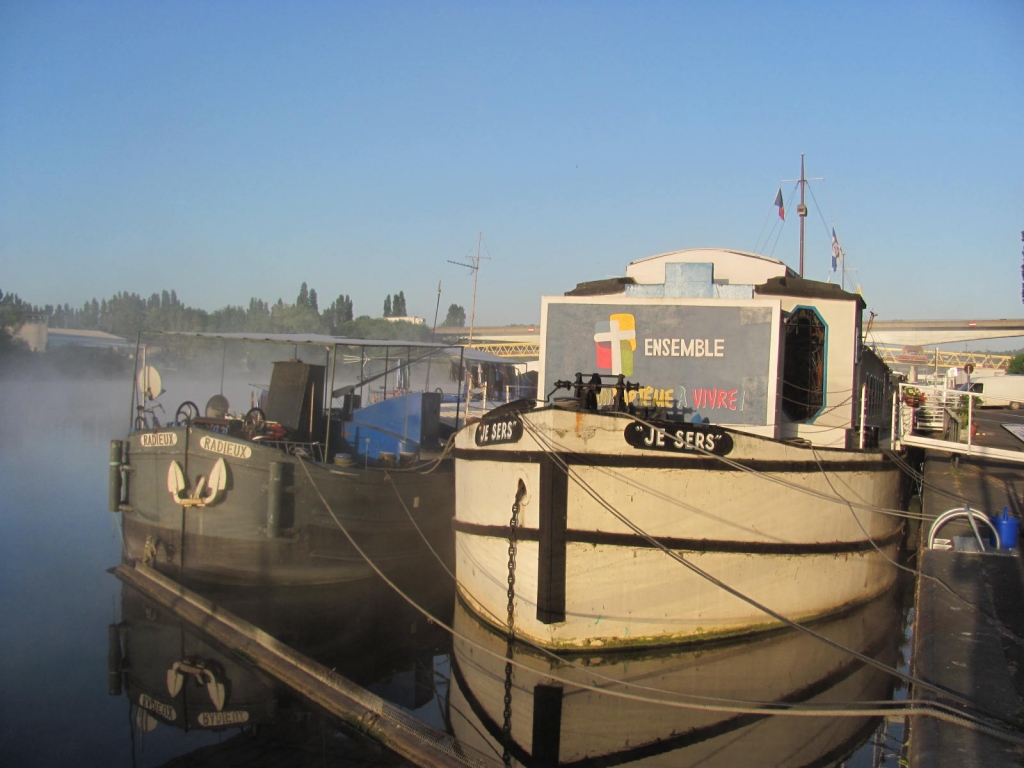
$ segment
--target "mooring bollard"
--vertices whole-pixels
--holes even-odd
[[[122,677],[121,672],[123,657],[120,633],[120,628],[118,624],[109,624],[108,629],[108,692],[110,696],[120,696],[122,692]]]
[[[108,505],[111,512],[119,512],[122,496],[122,478],[121,471],[123,443],[119,440],[112,440],[110,444],[109,470],[108,489],[109,493]]]

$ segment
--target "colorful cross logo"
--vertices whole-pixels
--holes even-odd
[[[602,321],[595,324],[596,362],[597,368],[609,370],[611,374],[629,376],[633,374],[633,353],[636,348],[635,320],[633,314],[611,314],[607,322]]]

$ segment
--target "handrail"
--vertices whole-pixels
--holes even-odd
[[[931,550],[934,546],[934,541],[938,530],[948,522],[959,517],[968,517],[980,546],[982,552],[986,551],[985,546],[976,527],[975,520],[982,520],[993,533],[996,548],[1001,547],[1001,539],[998,531],[989,518],[985,515],[966,505],[948,510],[937,517],[930,527],[926,547]]]
[[[1016,462],[1024,462],[1024,452],[976,445],[971,432],[976,398],[980,400],[977,394],[943,387],[902,383],[893,393],[893,410],[896,416],[893,431],[893,447],[898,449],[905,445],[938,449],[961,454],[983,456]],[[967,443],[961,443],[957,440],[929,438],[916,433],[913,427],[917,419],[914,406],[906,402],[911,398],[906,391],[911,388],[924,394],[926,404],[929,397],[946,409],[954,403],[959,403],[961,397],[967,397],[967,420],[965,425],[959,418],[951,418],[946,421],[958,423],[957,438],[967,429]],[[944,433],[949,425],[944,424]]]

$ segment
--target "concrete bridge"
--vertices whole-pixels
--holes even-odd
[[[1024,319],[930,320],[896,320],[886,321],[871,319],[865,323],[865,343],[888,350],[901,350],[905,347],[931,347],[932,351],[922,353],[931,356],[929,360],[899,361],[897,351],[889,351],[889,364],[912,363],[924,365],[935,362],[933,352],[936,345],[956,342],[1019,337],[1024,337]],[[538,322],[534,325],[502,326],[479,326],[474,328],[472,346],[506,357],[535,357],[539,356],[540,326]],[[466,342],[469,330],[465,327],[439,327],[436,332],[437,338],[453,342]],[[973,359],[961,359],[966,353],[940,353],[939,366],[962,365],[966,362],[980,363]],[[1008,356],[989,356],[999,359],[999,364],[1004,364]],[[952,362],[943,361],[942,354],[951,356]]]
[[[900,320],[884,321],[876,319],[865,323],[865,334],[867,343],[872,344],[908,346],[933,346],[940,344],[955,342],[1017,337],[1024,336],[1024,320],[1019,319],[929,320]]]

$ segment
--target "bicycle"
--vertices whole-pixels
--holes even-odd
[[[135,429],[139,430],[152,428],[156,429],[161,427],[160,422],[155,412],[158,408],[163,414],[164,410],[162,404],[154,402],[152,406],[148,408],[143,404],[139,404],[136,408],[137,413],[135,421]],[[150,425],[150,419],[153,423]]]

